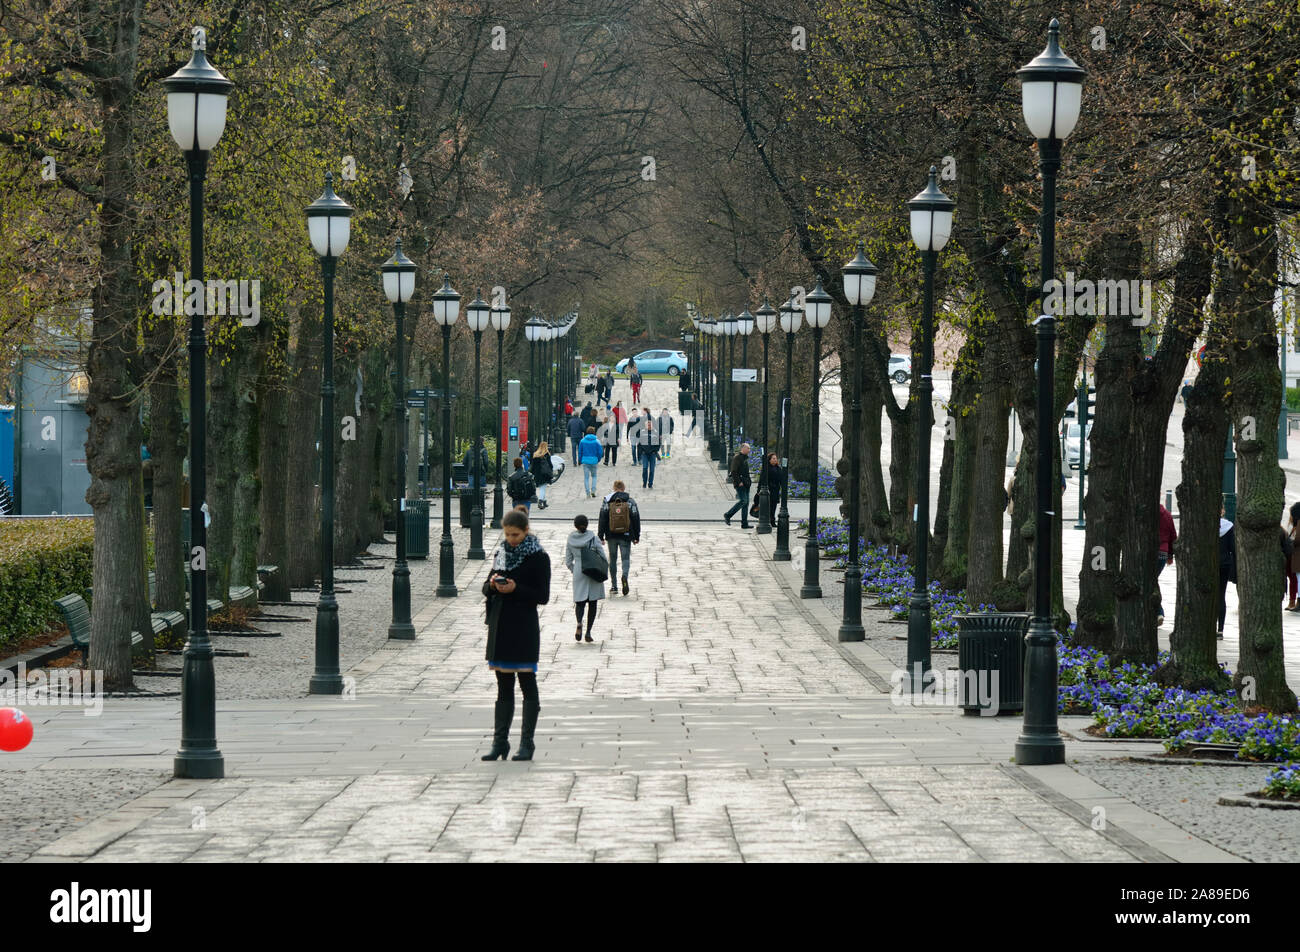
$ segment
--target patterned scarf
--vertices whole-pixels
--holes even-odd
[[[513,547],[503,541],[498,552],[497,563],[503,562],[500,556],[504,556],[504,564],[495,564],[494,568],[513,571],[530,555],[541,550],[541,546],[534,534],[527,534],[522,542]]]

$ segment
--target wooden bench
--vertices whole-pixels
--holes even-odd
[[[258,575],[257,589],[259,593],[265,588],[265,582],[263,576],[270,576],[279,572],[279,565],[262,564],[255,567]]]
[[[165,628],[182,635],[189,629],[185,613],[178,611],[160,611],[151,613],[155,624],[155,634],[160,633],[157,628],[157,622],[161,619],[165,624]],[[153,607],[156,600],[156,576],[155,572],[148,572],[148,581],[150,603]]]
[[[229,594],[231,605],[239,605],[249,603],[256,604],[257,598],[257,593],[255,589],[249,586],[238,586],[229,588]]]
[[[90,656],[91,618],[90,611],[82,596],[73,594],[56,599],[55,603],[69,630],[74,646],[83,652],[84,659],[89,662]],[[139,654],[143,646],[143,636],[134,630],[131,634],[132,655]],[[157,634],[166,629],[166,625],[156,618],[152,631]]]

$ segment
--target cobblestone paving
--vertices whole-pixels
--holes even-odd
[[[311,661],[289,657],[262,682],[250,664],[244,696],[222,695],[217,726],[228,777],[218,781],[171,781],[40,848],[35,859],[113,861],[803,860],[1127,860],[1162,856],[1134,838],[1091,830],[1085,804],[1046,792],[1043,774],[1005,768],[1019,724],[1012,719],[961,718],[950,708],[895,708],[880,673],[892,662],[876,653],[860,656],[837,644],[826,612],[801,603],[787,576],[761,560],[768,541],[720,523],[655,523],[654,512],[673,512],[684,499],[723,509],[728,497],[714,465],[684,445],[657,471],[654,490],[643,491],[629,460],[601,473],[601,495],[616,475],[628,482],[646,517],[642,543],[634,551],[631,595],[605,599],[594,644],[574,643],[570,579],[561,559],[568,519],[578,510],[594,517],[599,502],[583,496],[580,474],[567,473],[534,526],[553,559],[552,603],[544,608],[537,760],[530,763],[481,763],[490,733],[494,681],[483,660],[482,563],[459,563],[460,598],[430,599],[431,577],[412,589],[417,641],[387,644],[387,581],[342,597],[345,637],[359,647],[344,663],[354,690],[342,698],[303,697]],[[175,700],[109,702],[90,726],[80,713],[40,713],[33,747],[6,762],[29,776],[107,767],[168,768],[180,728]],[[649,383],[649,406],[675,405],[672,383]]]
[[[5,770],[0,776],[0,863],[22,862],[45,845],[73,831],[83,828],[97,817],[115,810],[166,783],[172,777],[169,770],[84,769],[75,771]]]
[[[1261,789],[1272,766],[1157,765],[1117,760],[1089,760],[1074,764],[1074,769],[1141,807],[1166,818],[1179,827],[1231,853],[1256,862],[1300,862],[1300,811],[1222,806],[1216,802],[1223,793],[1240,795]]]

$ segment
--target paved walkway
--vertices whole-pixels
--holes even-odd
[[[351,690],[343,697],[229,698],[218,702],[218,735],[228,777],[219,781],[167,781],[33,850],[32,861],[639,860],[1232,860],[1229,856],[1086,779],[1069,767],[1023,768],[1010,764],[1019,718],[962,718],[950,707],[904,707],[888,693],[893,666],[867,644],[837,645],[829,609],[797,598],[798,564],[768,562],[773,539],[712,522],[655,522],[655,513],[691,498],[724,508],[728,497],[715,466],[685,446],[660,468],[653,493],[628,480],[645,514],[642,543],[633,550],[632,593],[603,601],[594,644],[574,643],[570,577],[562,562],[565,515],[598,509],[566,474],[536,529],[553,562],[552,603],[544,608],[537,759],[530,763],[480,762],[489,742],[494,682],[484,663],[481,583],[486,563],[460,563],[457,599],[415,598],[417,641],[383,645],[347,671]],[[179,705],[175,699],[107,701],[101,718],[70,709],[32,708],[37,740],[23,753],[5,755],[5,768],[43,777],[54,771],[169,770],[179,734]],[[672,384],[651,382],[652,403],[667,402]],[[1097,744],[1070,744],[1070,757],[1096,755]],[[1150,746],[1107,746],[1107,756]],[[602,468],[602,492],[615,475]],[[630,463],[614,469],[627,480]],[[387,614],[370,623],[384,630]]]

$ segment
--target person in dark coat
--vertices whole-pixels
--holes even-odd
[[[583,432],[585,433],[587,428],[595,427],[597,419],[597,412],[593,407],[590,400],[579,414],[583,422]]]
[[[1226,509],[1221,508],[1218,546],[1219,564],[1219,598],[1217,634],[1219,638],[1223,638],[1226,615],[1226,590],[1229,582],[1236,583],[1237,579],[1235,552],[1235,537],[1234,524],[1225,518]]]
[[[574,466],[579,464],[578,453],[578,445],[586,431],[586,426],[581,415],[575,414],[568,420],[568,431],[571,442]]]
[[[752,482],[749,469],[750,444],[743,442],[729,465],[729,479],[736,494],[736,504],[723,515],[724,521],[730,526],[732,516],[740,512],[742,528],[749,529],[748,518],[749,491]]]
[[[760,472],[760,488],[766,485],[769,496],[769,524],[775,525],[780,500],[783,471],[780,466],[778,455],[773,451],[765,457]],[[758,494],[751,508],[751,516],[759,516],[758,507]]]
[[[544,440],[539,443],[538,449],[534,452],[530,471],[534,479],[540,509],[545,509],[549,506],[546,498],[547,492],[547,486],[554,480],[554,470],[550,456],[549,444]]]
[[[549,603],[551,568],[550,558],[530,531],[527,513],[515,509],[502,517],[504,540],[495,553],[492,568],[483,586],[488,630],[486,658],[497,679],[493,745],[482,760],[504,759],[509,751],[508,739],[514,711],[514,685],[517,677],[523,698],[523,715],[519,748],[513,760],[531,760],[535,749],[534,735],[540,708],[536,677],[540,648],[540,627],[537,607]]]
[[[533,476],[524,469],[524,458],[516,457],[513,461],[514,471],[507,481],[505,489],[511,500],[512,506],[524,505],[527,511],[531,509],[531,502],[536,490],[536,482]]]
[[[597,603],[605,597],[603,583],[586,575],[582,570],[582,549],[597,545],[597,536],[588,527],[588,518],[580,513],[574,520],[574,531],[566,540],[565,563],[573,575],[573,588],[577,626],[575,630],[575,640],[582,641],[582,627],[584,610],[586,614],[586,643],[593,643],[592,632],[597,613]]]

